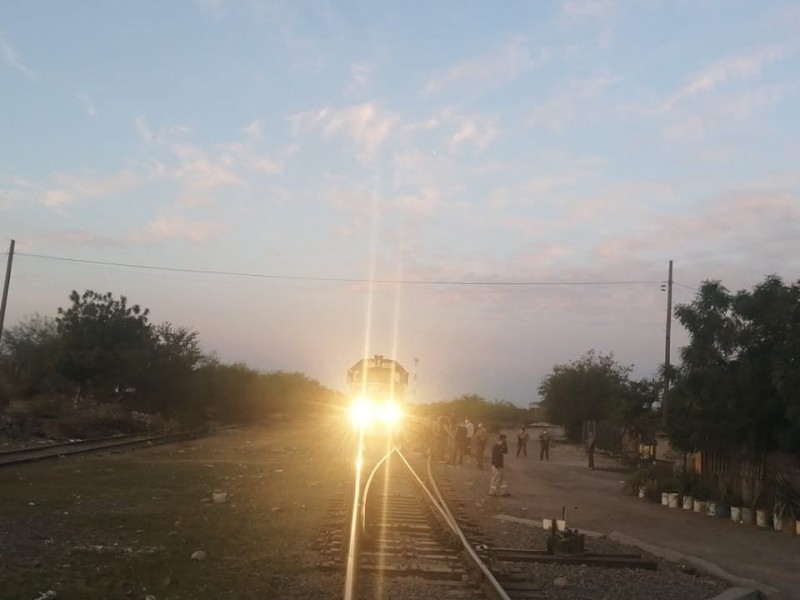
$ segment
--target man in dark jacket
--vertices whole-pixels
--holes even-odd
[[[504,455],[508,452],[505,434],[500,434],[497,441],[492,448],[491,465],[492,475],[490,483],[489,495],[494,496],[500,495],[507,496],[511,495],[506,490],[507,487],[503,480],[504,474]]]

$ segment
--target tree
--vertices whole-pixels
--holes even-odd
[[[168,416],[196,404],[200,385],[197,370],[211,360],[202,351],[199,340],[199,333],[186,327],[177,327],[168,322],[150,327],[151,343],[142,359],[148,368],[137,385],[137,403],[140,408],[150,412],[156,411]]]
[[[603,355],[590,350],[579,360],[553,367],[553,372],[545,377],[538,389],[542,405],[545,409],[549,419],[555,424],[563,426],[569,439],[580,440],[583,420],[603,421],[611,418],[615,409],[622,401],[623,396],[629,392],[628,378],[632,368],[621,365],[614,360],[613,354]]]
[[[676,373],[675,385],[666,399],[666,424],[671,439],[676,446],[687,451],[710,448],[756,453],[778,449],[800,452],[800,289],[800,283],[785,285],[779,276],[771,275],[751,290],[732,294],[717,281],[705,281],[693,302],[676,308],[676,316],[690,334],[690,344],[681,350],[682,362]]]
[[[639,380],[629,380],[622,389],[613,406],[610,420],[620,429],[626,432],[634,438],[643,442],[652,443],[662,423],[662,416],[657,406],[660,399],[660,393],[663,387],[663,381],[655,378],[647,378]]]
[[[13,393],[28,397],[51,391],[59,385],[55,364],[55,358],[59,343],[59,339],[56,323],[53,319],[36,314],[5,332],[2,341],[3,364],[12,386]]]
[[[74,289],[70,295],[72,305],[67,309],[59,308],[56,321],[61,343],[58,369],[65,378],[77,385],[79,394],[93,394],[98,391],[109,393],[116,385],[136,386],[145,380],[149,366],[148,361],[153,345],[153,337],[148,321],[149,310],[135,305],[129,307],[125,295],[118,300],[114,299],[111,293],[101,294],[88,290],[80,296]]]
[[[414,410],[419,414],[437,414],[454,415],[459,418],[469,418],[477,422],[497,424],[524,423],[527,411],[507,401],[501,400],[489,401],[476,394],[463,394],[457,398],[447,401],[416,405]]]

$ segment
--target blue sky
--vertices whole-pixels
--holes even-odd
[[[419,357],[417,398],[436,401],[469,392],[526,405],[553,365],[578,358],[590,348],[612,353],[639,376],[651,376],[664,359],[666,296],[660,289],[670,259],[675,260],[675,302],[689,302],[703,279],[720,279],[730,290],[751,287],[773,272],[796,281],[800,265],[800,6],[795,2],[566,0],[531,2],[355,2],[224,0],[73,3],[5,0],[0,6],[0,245],[17,240],[6,327],[36,312],[53,317],[72,289],[109,291],[150,308],[153,319],[197,329],[205,349],[258,369],[301,371],[335,389],[344,389],[346,369],[366,353],[393,356],[410,369]],[[687,338],[677,323],[673,328],[673,358]]]

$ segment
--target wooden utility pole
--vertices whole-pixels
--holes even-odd
[[[665,350],[664,373],[664,395],[669,391],[670,382],[671,360],[670,361],[671,347],[671,325],[672,303],[673,273],[673,261],[670,259],[667,286],[667,304],[666,327]]]
[[[15,240],[11,239],[10,243],[5,278],[2,296],[2,301],[0,301],[0,341],[2,338],[3,327],[6,308],[8,291],[10,283],[10,279],[13,260],[14,249],[15,245]]]

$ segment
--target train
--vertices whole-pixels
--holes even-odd
[[[397,361],[377,354],[372,357],[359,360],[347,372],[347,382],[349,394],[354,400],[351,413],[354,422],[361,427],[368,427],[377,423],[392,427],[398,426],[403,414],[409,380],[409,372]]]

